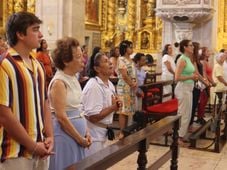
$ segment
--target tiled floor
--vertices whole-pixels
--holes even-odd
[[[217,153],[202,151],[194,150],[186,148],[180,148],[180,152],[178,160],[178,169],[181,170],[227,170],[227,144],[223,149],[221,153]],[[138,153],[134,153],[123,160],[119,162],[112,167],[107,170],[133,170],[137,169],[137,164],[136,164]],[[168,148],[166,147],[150,145],[149,149],[147,153],[148,165],[155,161],[156,159],[168,150]],[[164,166],[159,169],[164,170],[169,170],[170,168],[170,161],[167,162],[167,163],[163,165]]]
[[[222,149],[221,153],[217,153],[205,151],[201,151],[187,148],[183,147],[180,147],[180,151],[178,161],[178,170],[227,170],[227,143],[223,149]],[[136,151],[135,153],[129,156],[116,164],[107,170],[136,170],[137,168],[137,160],[138,154]],[[167,151],[170,148],[166,147],[153,145],[150,145],[147,153],[148,165],[152,163]],[[202,147],[210,145],[213,142],[209,140],[199,140],[197,144],[198,147]],[[160,168],[162,170],[169,170],[170,168],[170,161],[169,161]],[[215,145],[212,145],[211,147],[211,148]],[[163,139],[159,139],[159,141],[161,140]]]

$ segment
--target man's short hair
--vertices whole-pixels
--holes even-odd
[[[18,40],[16,33],[18,32],[23,34],[26,35],[27,28],[32,25],[35,24],[41,24],[42,22],[39,18],[32,13],[28,12],[19,12],[12,14],[9,18],[6,25],[6,34],[8,42],[10,46],[14,46],[17,44]]]

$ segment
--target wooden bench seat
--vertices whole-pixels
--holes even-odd
[[[146,107],[146,112],[147,110],[149,114],[152,113],[153,115],[157,115],[159,117],[165,117],[171,115],[175,115],[177,111],[178,107],[178,101],[175,97],[174,99],[169,100],[165,102]]]
[[[141,86],[141,88],[144,92],[143,105],[143,111],[144,111],[151,116],[154,120],[158,120],[167,116],[174,115],[178,114],[177,113],[178,106],[178,102],[176,98],[174,98],[173,92],[167,95],[165,95],[163,96],[163,86],[168,85],[173,85],[173,81],[161,81],[159,82],[158,82],[147,84],[143,86]],[[167,97],[171,95],[172,97],[173,98],[167,101],[163,102],[162,102],[164,96]]]

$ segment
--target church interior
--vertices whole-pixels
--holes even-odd
[[[5,32],[6,23],[9,16],[15,12],[26,11],[33,13],[40,18],[43,22],[40,26],[43,37],[48,44],[49,55],[51,55],[58,39],[68,36],[76,38],[80,42],[81,48],[84,44],[88,49],[87,55],[91,56],[94,48],[99,47],[107,56],[111,57],[110,51],[119,46],[123,40],[128,40],[133,43],[133,57],[138,53],[149,54],[153,57],[153,62],[148,71],[153,76],[148,78],[148,86],[144,87],[145,91],[151,82],[155,84],[155,88],[159,87],[157,82],[161,81],[163,50],[166,44],[170,44],[173,50],[172,56],[176,57],[180,49],[174,45],[185,39],[187,39],[200,44],[201,49],[198,53],[202,53],[202,47],[209,49],[211,59],[208,61],[214,68],[216,55],[222,50],[223,53],[227,53],[227,0],[47,0],[0,0],[0,37],[6,40]],[[146,152],[146,156],[139,152],[132,152],[113,165],[106,169],[117,170],[136,169],[139,165],[142,170],[144,164],[150,164],[154,162],[172,146],[178,154],[178,158],[174,158],[174,152],[171,157],[165,158],[159,162],[161,166],[158,168],[154,165],[153,169],[159,169],[163,170],[168,169],[191,170],[224,170],[227,166],[227,146],[223,144],[227,139],[227,127],[224,127],[227,120],[226,116],[227,112],[226,107],[221,117],[215,131],[210,130],[215,110],[208,102],[206,106],[205,119],[206,123],[196,122],[193,123],[193,129],[202,130],[197,133],[190,132],[187,137],[188,145],[183,145],[176,149],[174,136],[172,139],[168,134],[167,125],[162,132],[165,136],[160,136],[146,144]],[[116,143],[122,145],[117,139],[107,142],[109,146]],[[151,143],[165,143],[165,137],[169,138],[167,145],[162,146]],[[139,160],[146,157],[146,162]],[[165,85],[161,85],[162,93]],[[212,140],[205,140],[205,138],[212,138]],[[126,140],[130,145],[131,137],[130,140]],[[156,92],[152,92],[154,98]],[[225,139],[221,143],[223,135]],[[219,102],[216,107],[220,107]],[[175,127],[175,122],[171,126]],[[224,73],[227,72],[224,67]],[[206,131],[209,131],[206,137]],[[166,102],[161,99],[162,103]],[[157,104],[155,100],[153,104]],[[173,90],[170,95],[173,95]],[[145,93],[145,97],[148,97]]]

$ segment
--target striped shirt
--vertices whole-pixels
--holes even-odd
[[[18,119],[25,129],[30,137],[35,141],[43,141],[43,133],[42,135],[43,125],[44,103],[47,97],[45,86],[45,75],[44,70],[40,63],[34,57],[30,55],[31,60],[33,68],[29,68],[23,60],[15,50],[11,49],[7,55],[0,64],[0,104],[6,106],[10,108],[14,116]],[[13,158],[21,157],[32,158],[32,155],[25,148],[25,147],[19,144],[6,132],[2,126],[0,128],[0,155],[1,161],[5,161],[6,159]]]

